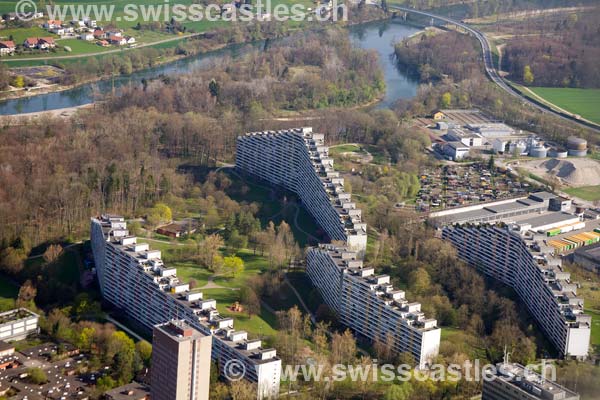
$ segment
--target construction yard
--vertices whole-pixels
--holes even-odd
[[[571,187],[590,186],[600,185],[600,162],[590,158],[573,158],[564,159],[552,159],[528,161],[520,163],[520,167],[535,175],[547,180],[550,179],[558,178],[561,184]]]

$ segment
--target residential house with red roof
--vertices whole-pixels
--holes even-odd
[[[8,55],[13,54],[16,48],[15,43],[12,41],[0,41],[0,56]]]

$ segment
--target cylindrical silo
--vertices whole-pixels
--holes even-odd
[[[587,150],[587,141],[584,139],[578,137],[572,136],[570,136],[567,140],[567,149],[570,150]]]
[[[537,158],[543,158],[547,157],[548,151],[544,146],[535,146],[531,148],[529,152],[529,156]]]

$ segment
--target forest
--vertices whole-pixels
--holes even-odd
[[[535,86],[586,88],[600,88],[600,71],[596,62],[600,57],[600,27],[598,23],[600,16],[600,9],[596,8],[580,14],[568,14],[555,21],[541,21],[536,24],[528,24],[523,35],[509,39],[503,52],[502,69],[510,73],[509,78],[525,84]],[[536,35],[536,39],[532,38],[531,34]],[[530,71],[526,77],[526,70]]]
[[[331,31],[324,46],[321,37],[300,34],[296,48],[289,45],[274,46],[266,52],[253,52],[242,62],[224,62],[215,68],[176,78],[166,78],[144,83],[125,91],[121,97],[110,98],[71,120],[48,119],[29,124],[13,124],[8,120],[1,130],[0,161],[0,240],[4,248],[18,237],[26,237],[34,245],[46,241],[79,236],[86,229],[90,213],[111,209],[126,214],[133,213],[184,187],[188,178],[176,172],[177,160],[185,159],[205,166],[218,160],[231,160],[235,149],[235,139],[239,133],[249,130],[266,115],[265,110],[317,108],[326,105],[353,105],[373,100],[384,89],[375,54],[353,48],[341,31]]]

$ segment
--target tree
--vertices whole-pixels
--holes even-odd
[[[198,244],[198,256],[199,260],[204,266],[208,267],[211,271],[216,272],[222,265],[223,261],[219,253],[219,249],[224,246],[224,242],[222,237],[218,234],[214,234],[206,237],[203,241]]]
[[[144,366],[149,367],[150,365],[152,354],[152,345],[148,342],[144,340],[143,340],[136,343],[135,348],[136,351],[139,355],[144,365]]]
[[[216,98],[218,99],[220,92],[220,86],[218,82],[214,79],[212,79],[209,83],[209,90],[211,94],[211,96]]]
[[[11,83],[13,87],[18,88],[23,88],[25,85],[25,81],[23,76],[21,75],[16,75]]]
[[[230,385],[230,394],[232,400],[252,400],[256,399],[257,395],[256,396],[257,390],[256,385],[249,382],[249,381],[243,379],[236,381],[232,381]]]
[[[0,253],[0,265],[2,269],[10,274],[16,275],[23,269],[24,263],[27,257],[26,253],[23,249],[19,249],[14,247],[9,247]]]
[[[112,370],[114,371],[113,375],[120,384],[122,384],[132,381],[134,372],[133,367],[135,351],[135,345],[132,339],[130,339],[123,331],[119,331],[112,333],[108,340],[105,356],[110,360],[112,360]]]
[[[441,108],[448,108],[451,106],[452,100],[452,96],[450,92],[446,92],[442,95],[441,102]]]
[[[261,309],[261,305],[259,297],[253,289],[245,285],[240,291],[240,302],[244,307],[249,317],[260,314]]]
[[[386,391],[384,395],[384,400],[409,400],[412,393],[412,388],[409,382],[404,382],[400,385],[396,384],[391,385]]]
[[[412,290],[415,294],[423,295],[430,289],[431,285],[431,279],[429,273],[423,268],[418,268],[410,273],[409,278],[410,285]]]
[[[34,300],[35,297],[37,293],[37,290],[30,280],[28,280],[19,288],[18,299],[19,303],[27,303]]]
[[[191,277],[188,283],[189,283],[189,287],[190,289],[194,289],[198,287],[198,283],[196,279],[192,278]]]
[[[240,257],[234,256],[228,256],[223,258],[223,269],[227,275],[233,278],[237,276],[244,271],[244,265],[243,261]]]
[[[331,336],[331,352],[330,356],[332,364],[344,364],[349,365],[354,362],[356,354],[356,341],[350,330],[346,329],[343,334],[335,333]]]
[[[40,385],[46,383],[48,380],[46,373],[42,369],[38,367],[33,367],[35,368],[31,368],[27,369],[27,375],[28,373],[27,380],[33,384]]]
[[[530,66],[528,65],[527,64],[524,68],[523,76],[523,80],[526,85],[529,85],[533,83],[534,79],[534,74],[533,74]]]
[[[107,391],[117,386],[118,385],[116,381],[109,375],[106,375],[99,377],[96,384],[100,391],[103,392]]]
[[[48,263],[51,263],[55,261],[62,253],[63,249],[61,245],[59,244],[52,244],[47,247],[47,248],[43,255],[44,260]]]

